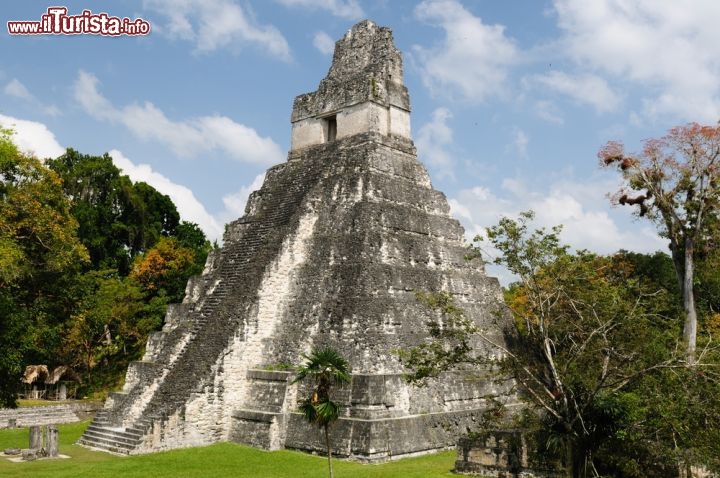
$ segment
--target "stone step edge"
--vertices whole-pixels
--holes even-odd
[[[267,423],[271,423],[275,418],[283,415],[283,412],[270,412],[261,410],[243,409],[237,409],[232,413],[232,417],[242,421],[261,422]]]
[[[139,444],[139,440],[113,435],[107,434],[100,434],[92,432],[85,435],[81,438],[82,441],[87,442],[98,442],[114,444],[120,446],[124,448],[133,449]]]

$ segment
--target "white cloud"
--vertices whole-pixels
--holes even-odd
[[[540,118],[550,123],[559,124],[564,124],[564,119],[559,110],[559,109],[553,102],[545,100],[539,100],[534,103],[534,110],[536,115]]]
[[[631,2],[620,0],[598,0],[591,2],[579,2],[571,0],[554,0],[559,26],[564,32],[563,44],[569,55],[582,67],[606,73],[641,89],[645,105],[645,114],[652,118],[662,115],[678,115],[684,120],[692,120],[715,123],[720,115],[720,31],[717,27],[717,20],[720,16],[720,2],[713,0],[690,0],[686,2],[671,0],[638,0]]]
[[[209,213],[188,187],[175,183],[171,179],[156,171],[149,164],[136,164],[117,149],[111,149],[109,153],[115,165],[134,182],[146,182],[163,194],[168,195],[176,206],[182,219],[198,224],[211,241],[221,241],[225,223],[241,217],[244,213],[244,209],[249,193],[260,188],[264,179],[264,173],[257,176],[249,186],[242,186],[238,192],[223,196],[224,210],[214,215]],[[12,128],[14,132],[13,139],[21,150],[41,158],[54,158],[65,153],[65,148],[60,145],[53,134],[44,124],[3,115],[0,115],[0,125],[4,128]]]
[[[313,40],[313,45],[322,53],[326,55],[332,54],[334,52],[335,42],[326,32],[320,31],[315,34]]]
[[[458,190],[455,195],[448,199],[453,215],[459,219],[465,228],[466,238],[469,242],[477,235],[483,232],[485,228],[497,222],[500,217],[517,215],[516,205],[510,200],[495,195],[489,188],[479,186]]]
[[[159,141],[181,156],[191,156],[214,150],[222,151],[243,162],[259,164],[274,164],[283,161],[284,155],[280,147],[270,137],[261,137],[254,129],[238,123],[225,116],[205,116],[183,121],[173,121],[166,116],[164,112],[151,103],[133,104],[117,108],[98,91],[99,80],[92,74],[80,70],[74,86],[74,96],[86,112],[97,119],[122,124],[141,139]]]
[[[328,11],[335,16],[352,20],[360,19],[364,16],[364,12],[356,0],[276,0],[286,7],[297,7],[306,8],[311,10],[315,10],[319,9]]]
[[[58,116],[62,115],[62,111],[57,107],[54,105],[42,105],[41,109],[43,113],[49,116]]]
[[[18,80],[14,78],[5,86],[4,91],[5,94],[18,98],[28,100],[33,100],[34,98],[27,88]]]
[[[529,138],[525,132],[521,129],[517,129],[514,134],[514,138],[513,145],[514,143],[514,148],[520,158],[526,159],[528,156],[527,149],[529,142]]]
[[[13,140],[22,151],[40,158],[54,158],[65,153],[65,148],[59,144],[53,133],[42,123],[20,119],[0,114],[0,125],[5,128],[10,128],[14,131]]]
[[[61,114],[60,110],[55,105],[43,105],[18,79],[14,78],[9,82],[7,83],[3,90],[6,95],[27,101],[36,106],[38,110],[49,116],[57,116]]]
[[[211,215],[194,195],[192,191],[185,186],[174,183],[167,177],[156,171],[148,164],[135,164],[120,151],[114,149],[109,152],[115,165],[134,182],[145,182],[153,187],[163,194],[169,196],[177,208],[182,219],[199,225],[211,241],[222,239],[223,225]]]
[[[541,181],[534,182],[532,188],[522,180],[515,178],[506,178],[502,183],[502,189],[495,193],[481,186],[460,190],[449,199],[452,212],[465,227],[467,240],[484,231],[486,227],[496,224],[501,217],[516,217],[520,211],[533,210],[536,214],[535,225],[548,229],[559,224],[563,225],[561,240],[576,249],[585,249],[602,254],[610,254],[622,249],[646,253],[651,253],[659,250],[667,252],[667,244],[657,234],[652,224],[646,221],[633,221],[628,211],[611,208],[605,194],[618,188],[617,181],[596,178],[580,181],[569,178],[561,178],[549,183],[544,187],[538,187]]]
[[[666,249],[657,236],[650,227],[634,227],[630,230],[623,231],[605,211],[592,211],[572,196],[564,194],[552,187],[548,197],[533,195],[526,197],[512,195],[500,197],[491,195],[483,199],[478,198],[473,204],[468,200],[474,197],[466,192],[461,192],[465,210],[469,211],[473,219],[469,220],[459,214],[458,217],[468,231],[466,235],[469,241],[477,234],[485,235],[485,227],[496,224],[501,217],[517,218],[519,212],[531,209],[537,214],[531,228],[545,227],[548,232],[551,227],[562,223],[561,242],[571,245],[575,249],[586,249],[599,253],[610,254],[622,249],[649,253]],[[505,268],[489,264],[487,274],[498,278],[504,286],[518,279]],[[496,258],[500,252],[484,243],[483,251],[487,258]],[[457,199],[451,199],[451,207],[455,215],[459,203]],[[631,237],[634,242],[622,243]]]
[[[83,109],[97,119],[106,120],[116,120],[119,115],[119,113],[110,102],[97,90],[100,83],[98,78],[90,73],[80,70],[77,78],[74,84],[74,98],[79,102]]]
[[[439,169],[439,175],[452,176],[452,167],[453,161],[447,147],[453,143],[453,132],[448,123],[449,119],[452,118],[452,113],[446,108],[441,108],[436,109],[433,113],[431,122],[424,125],[419,129],[416,140],[419,158],[424,162],[429,165]]]
[[[283,61],[291,60],[290,48],[282,33],[274,26],[257,24],[251,12],[247,13],[244,7],[231,0],[218,0],[211,2],[200,0],[144,0],[143,4],[145,8],[155,11],[166,17],[168,23],[157,29],[170,37],[195,42],[196,51],[201,53],[214,51],[223,48],[238,48],[248,44],[256,44]]]
[[[420,20],[443,28],[446,36],[441,44],[429,50],[415,45],[414,50],[419,60],[425,83],[432,91],[457,91],[460,98],[479,102],[504,93],[509,68],[518,61],[519,53],[513,41],[505,35],[504,27],[500,25],[485,25],[480,18],[475,16],[455,0],[425,0],[416,7],[415,16]]]
[[[621,102],[619,96],[612,91],[605,79],[595,75],[587,74],[581,74],[572,76],[562,72],[554,71],[548,74],[531,76],[528,80],[534,84],[538,84],[557,92],[569,96],[579,103],[588,104],[595,108],[599,112],[604,113],[616,111]]]
[[[245,209],[250,193],[251,193],[261,188],[265,178],[265,172],[256,176],[250,185],[241,187],[241,189],[234,193],[223,196],[222,200],[225,207],[225,212],[222,213],[223,222],[228,222],[243,216],[245,213]]]

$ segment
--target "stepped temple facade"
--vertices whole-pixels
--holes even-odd
[[[184,302],[169,307],[163,329],[150,337],[143,360],[130,365],[122,392],[113,393],[79,442],[87,446],[128,454],[230,441],[271,449],[324,450],[321,432],[304,422],[296,407],[308,386],[292,383],[293,375],[286,365],[298,365],[313,347],[329,345],[339,351],[352,365],[352,382],[334,397],[343,405],[341,418],[330,427],[334,453],[370,462],[452,447],[460,436],[476,428],[490,396],[504,393],[501,387],[483,370],[448,373],[420,388],[407,383],[396,350],[426,341],[432,312],[416,298],[416,292],[447,291],[485,333],[502,342],[502,294],[497,280],[487,277],[479,260],[467,261],[462,226],[450,216],[447,198],[433,188],[411,140],[409,95],[403,81],[402,59],[389,30],[364,20],[337,42],[332,65],[317,91],[296,97],[292,113],[292,143],[287,162],[268,169],[263,186],[249,197],[245,216],[226,226],[223,247],[211,254],[202,275],[189,281]],[[485,346],[481,353],[491,356],[499,353]]]

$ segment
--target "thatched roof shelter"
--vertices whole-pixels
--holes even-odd
[[[45,382],[49,375],[48,369],[46,365],[28,365],[25,370],[25,372],[21,380],[24,383],[29,385],[37,381],[40,382]]]
[[[79,376],[75,373],[73,369],[68,366],[62,365],[55,368],[48,376],[45,380],[45,383],[48,384],[54,385],[61,381],[79,381]]]

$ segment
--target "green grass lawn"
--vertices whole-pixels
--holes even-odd
[[[60,453],[71,457],[63,459],[15,463],[0,457],[0,477],[26,478],[104,478],[116,478],[247,477],[298,478],[327,476],[327,461],[324,457],[289,451],[266,452],[231,443],[223,443],[205,447],[194,448],[130,457],[120,457],[101,452],[94,452],[74,444],[88,425],[88,421],[59,426]],[[450,451],[420,457],[373,465],[365,465],[348,461],[334,460],[335,478],[429,478],[458,476],[451,473],[456,454]],[[0,430],[0,451],[10,447],[27,448],[29,440],[28,429]]]
[[[65,404],[74,403],[82,403],[78,400],[51,401],[43,399],[18,399],[18,407],[25,407],[48,406],[61,405]]]

